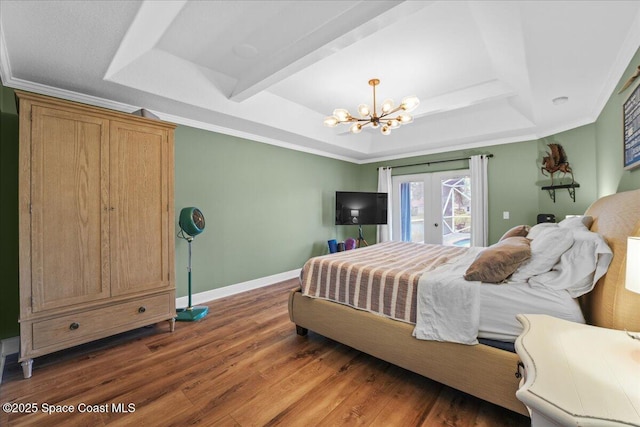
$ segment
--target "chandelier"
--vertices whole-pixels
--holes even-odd
[[[385,100],[382,104],[380,113],[378,116],[376,105],[376,86],[381,82],[377,79],[371,79],[368,83],[373,89],[373,107],[371,110],[367,104],[361,104],[357,107],[360,118],[353,117],[346,109],[337,109],[333,111],[333,115],[325,118],[324,125],[330,127],[334,127],[340,124],[347,124],[351,123],[350,132],[356,134],[361,132],[362,128],[370,124],[375,128],[380,127],[382,135],[389,135],[392,129],[398,128],[401,124],[407,124],[413,122],[413,117],[408,113],[414,110],[419,104],[419,99],[415,96],[411,96],[404,98],[399,106],[395,107],[393,100],[389,99]],[[391,116],[400,111],[402,112],[396,116]]]

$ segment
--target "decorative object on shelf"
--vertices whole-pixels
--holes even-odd
[[[554,204],[556,200],[555,193],[555,189],[567,189],[571,198],[575,203],[575,189],[581,186],[575,182],[573,172],[569,164],[567,156],[565,151],[561,144],[556,143],[552,143],[548,144],[549,150],[543,158],[541,170],[543,175],[546,176],[545,171],[548,172],[551,179],[551,186],[542,186],[542,190],[547,190]],[[554,174],[557,172],[561,172],[566,175],[568,172],[571,176],[571,183],[565,184],[554,185]]]
[[[640,75],[640,65],[638,65],[636,72],[631,76],[623,86],[618,93],[619,94],[620,94],[628,88]]]
[[[205,221],[203,213],[197,208],[193,207],[185,207],[180,211],[179,222],[180,230],[178,237],[184,239],[188,242],[188,306],[183,309],[178,309],[176,320],[181,321],[192,321],[199,320],[207,314],[208,310],[208,306],[192,306],[192,249],[191,244],[195,237],[204,231],[205,225]]]
[[[370,124],[375,128],[380,127],[382,135],[389,135],[392,129],[398,128],[401,125],[413,122],[413,117],[408,113],[414,110],[419,104],[419,99],[415,96],[411,96],[404,98],[399,106],[394,107],[394,103],[391,99],[387,99],[382,103],[380,115],[378,115],[376,103],[376,86],[381,82],[377,79],[371,79],[368,83],[373,89],[373,106],[372,110],[367,104],[361,104],[357,107],[360,118],[353,117],[346,109],[337,109],[333,111],[333,115],[325,118],[324,125],[330,127],[334,127],[340,124],[352,123],[350,128],[350,132],[356,134],[361,132],[362,128]],[[390,116],[402,109],[402,113],[394,117]]]
[[[567,156],[565,151],[561,144],[555,143],[548,144],[550,151],[546,152],[547,156],[543,157],[541,172],[546,176],[545,171],[548,172],[551,178],[551,186],[553,186],[553,175],[557,172],[562,172],[565,174],[570,173],[573,185],[574,181],[574,178],[572,170],[569,164]]]
[[[640,84],[634,90],[626,101],[623,106],[623,113],[624,133],[623,137],[624,149],[624,163],[623,165],[625,170],[630,170],[640,166]]]

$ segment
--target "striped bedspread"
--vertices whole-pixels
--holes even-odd
[[[306,262],[301,273],[302,293],[307,296],[329,300],[409,323],[416,324],[416,293],[419,279],[426,272],[452,262],[466,252],[469,248],[402,242],[386,242],[363,248],[316,257]]]

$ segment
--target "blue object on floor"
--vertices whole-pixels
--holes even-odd
[[[337,240],[335,239],[330,239],[332,240],[328,240],[328,245],[330,254],[331,253],[336,253],[338,250]]]

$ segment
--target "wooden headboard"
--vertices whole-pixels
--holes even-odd
[[[605,276],[600,279],[593,291],[581,298],[581,303],[585,317],[588,323],[598,326],[615,329],[627,329],[631,331],[640,331],[640,295],[629,291],[625,289],[627,236],[640,236],[640,189],[606,196],[596,201],[587,209],[586,214],[592,216],[594,220],[591,230],[600,233],[606,240],[614,254],[613,259]]]

